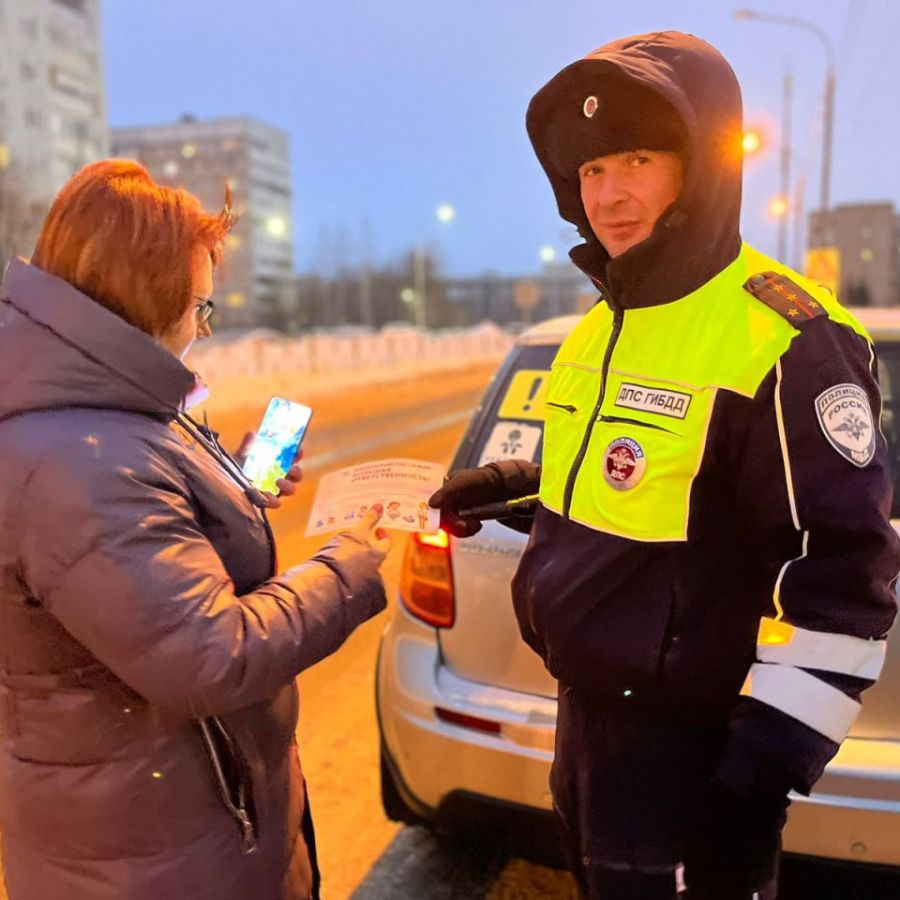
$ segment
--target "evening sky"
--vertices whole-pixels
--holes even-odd
[[[769,131],[769,148],[745,168],[744,237],[767,253],[776,250],[776,226],[765,210],[778,189],[778,150],[783,72],[790,65],[795,80],[793,145],[808,181],[807,205],[818,203],[824,52],[815,37],[798,30],[734,19],[732,3],[711,0],[602,0],[255,0],[251,3],[216,0],[102,0],[109,115],[113,126],[172,122],[185,112],[203,118],[247,114],[285,129],[290,135],[293,172],[293,234],[299,271],[358,262],[366,253],[375,264],[395,259],[420,239],[439,253],[447,271],[457,274],[536,271],[539,248],[549,244],[563,255],[575,238],[558,217],[549,187],[523,131],[525,110],[532,94],[560,68],[608,40],[631,34],[670,28],[691,32],[715,44],[731,62],[744,88],[745,122]],[[832,202],[900,201],[900,50],[900,7],[892,0],[761,0],[757,10],[817,20],[838,47],[838,80]],[[440,224],[433,213],[440,203],[452,203],[458,213],[450,224]]]

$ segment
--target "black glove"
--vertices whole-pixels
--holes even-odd
[[[540,465],[522,460],[504,460],[476,468],[458,470],[448,475],[443,486],[429,499],[429,506],[441,509],[441,526],[457,537],[466,537],[476,534],[481,528],[481,522],[476,518],[459,516],[459,511],[479,506],[506,501],[537,493],[540,481]]]
[[[684,876],[690,900],[727,900],[751,896],[754,891],[759,891],[775,878],[780,853],[781,832],[786,820],[791,778],[781,767],[746,747],[736,753],[732,746],[728,758],[707,788],[701,801],[698,818],[684,855]]]

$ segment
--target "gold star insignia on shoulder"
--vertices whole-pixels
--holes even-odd
[[[761,272],[750,277],[743,286],[753,296],[789,322],[796,328],[801,328],[812,319],[820,317],[827,317],[827,313],[820,302],[789,277],[776,272]]]

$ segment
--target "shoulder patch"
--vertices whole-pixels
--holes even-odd
[[[819,394],[815,400],[815,411],[821,428],[828,441],[839,454],[860,468],[867,466],[874,456],[876,445],[876,431],[871,408],[865,390],[849,382],[835,385]]]
[[[800,329],[804,323],[821,316],[827,316],[827,312],[817,300],[788,277],[774,272],[764,272],[752,276],[743,286],[745,290]]]

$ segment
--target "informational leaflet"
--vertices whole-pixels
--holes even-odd
[[[377,503],[382,505],[384,510],[379,527],[408,531],[436,532],[439,526],[440,511],[429,507],[427,502],[430,496],[442,486],[446,469],[442,465],[414,459],[391,459],[365,463],[326,474],[320,480],[308,523],[306,534],[310,536],[351,528],[363,517],[371,506]]]

